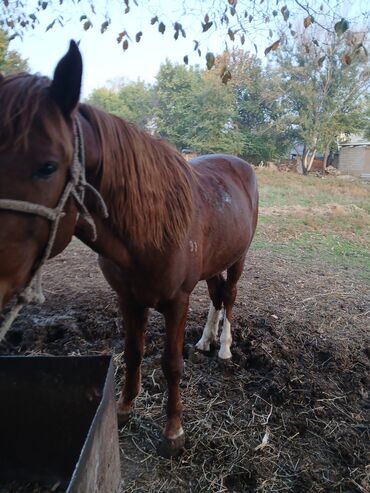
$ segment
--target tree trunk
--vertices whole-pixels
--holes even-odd
[[[307,174],[307,158],[308,152],[305,144],[303,150],[303,151],[301,159],[301,165],[299,170],[298,170],[300,174],[305,175]]]
[[[313,164],[314,159],[316,155],[316,147],[313,151],[308,164],[307,168],[307,172],[309,172],[310,171]]]
[[[323,163],[323,173],[324,175],[327,167],[328,158],[330,153],[329,151],[329,147],[326,147],[324,152]]]

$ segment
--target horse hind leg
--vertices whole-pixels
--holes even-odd
[[[220,339],[220,348],[218,354],[220,359],[229,359],[233,356],[230,349],[232,342],[231,324],[232,318],[232,310],[235,300],[237,292],[237,283],[243,271],[244,266],[245,256],[240,259],[227,270],[227,279],[223,291],[223,301],[225,312]]]
[[[215,343],[217,338],[218,333],[219,323],[222,318],[223,292],[225,281],[221,273],[219,275],[207,280],[207,284],[211,301],[206,324],[203,330],[202,336],[196,345],[196,348],[202,351],[209,351],[211,344]]]

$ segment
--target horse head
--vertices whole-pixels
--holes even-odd
[[[53,230],[53,212],[57,210],[66,187],[71,179],[71,169],[75,152],[74,147],[75,120],[80,94],[82,70],[82,59],[77,45],[72,41],[67,53],[58,63],[52,81],[44,77],[26,74],[0,78],[0,106],[1,110],[0,133],[0,312],[8,301],[28,284],[48,248],[50,235]],[[73,236],[77,217],[77,209],[74,201],[68,196],[60,212],[54,242],[47,256],[54,256],[65,248]]]

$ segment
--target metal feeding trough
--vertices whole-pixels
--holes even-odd
[[[69,493],[115,493],[119,491],[120,477],[120,466],[114,386],[114,375],[111,357],[106,356],[88,357],[0,357],[0,491],[32,492],[61,491]]]

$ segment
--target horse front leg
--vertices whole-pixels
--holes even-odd
[[[184,335],[189,303],[189,295],[183,294],[166,306],[162,311],[165,317],[166,331],[166,339],[165,346],[162,358],[162,369],[168,384],[167,421],[163,434],[162,442],[159,448],[159,453],[163,456],[169,458],[177,455],[183,449],[185,442],[185,436],[182,425],[182,406],[179,385],[183,370],[184,363],[183,358],[183,349]]]
[[[140,392],[141,382],[141,366],[144,350],[145,330],[147,325],[148,315],[148,309],[138,305],[134,302],[129,302],[126,298],[121,304],[122,315],[123,313],[125,343],[124,358],[126,369],[125,381],[117,405],[118,426],[122,426],[127,423],[131,415],[135,399]]]

